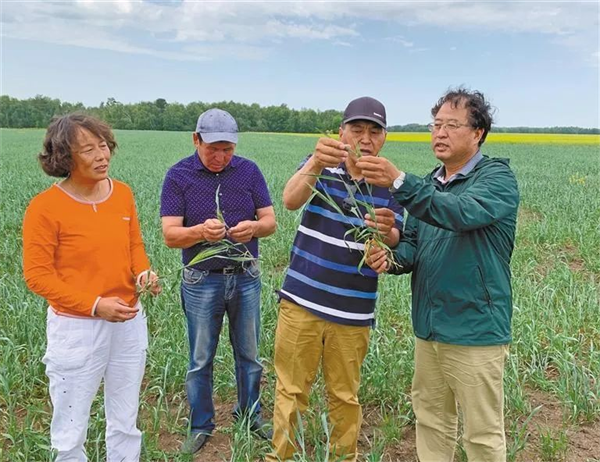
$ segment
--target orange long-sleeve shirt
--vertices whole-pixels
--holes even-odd
[[[46,299],[56,313],[80,316],[93,316],[97,302],[102,297],[118,296],[131,306],[137,302],[135,282],[136,276],[150,268],[142,240],[133,194],[127,184],[111,179],[110,194],[102,201],[94,203],[82,201],[71,195],[56,184],[33,198],[26,211],[23,226],[23,260],[25,281],[31,290]]]

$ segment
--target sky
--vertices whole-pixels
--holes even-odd
[[[367,95],[381,100],[387,108],[388,125],[430,122],[430,107],[450,87],[461,85],[483,92],[496,109],[496,126],[565,126],[600,127],[600,49],[599,2],[478,1],[294,2],[222,1],[1,1],[0,93],[22,99],[40,95],[96,106],[111,97],[124,103],[164,99],[185,104],[193,101],[214,102],[226,100],[264,105],[286,104],[292,108],[333,109],[342,110],[351,99]]]

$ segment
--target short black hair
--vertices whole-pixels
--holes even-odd
[[[473,129],[483,129],[483,134],[479,142],[479,147],[483,144],[490,130],[493,123],[493,114],[495,110],[485,98],[482,92],[476,91],[471,91],[461,86],[456,88],[450,88],[437,102],[431,110],[431,114],[435,118],[441,107],[446,103],[450,103],[452,108],[456,108],[460,106],[464,107],[468,110],[469,116],[469,123]]]

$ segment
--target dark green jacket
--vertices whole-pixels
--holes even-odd
[[[395,257],[402,268],[392,272],[399,273],[412,272],[412,320],[416,336],[421,339],[461,345],[490,345],[505,344],[511,341],[512,298],[510,261],[514,245],[519,196],[516,179],[506,159],[492,159],[485,156],[469,173],[443,185],[433,178],[435,171],[423,178],[407,173],[404,183],[393,196],[409,213],[403,237],[395,250]]]

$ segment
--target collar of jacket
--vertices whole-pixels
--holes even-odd
[[[487,155],[483,155],[483,157],[474,167],[470,172],[465,175],[460,174],[452,181],[461,181],[471,177],[476,172],[485,166],[491,163],[501,163],[507,166],[510,164],[510,159],[506,158],[491,158]],[[442,165],[443,164],[437,164],[428,176],[433,181],[435,174]]]

